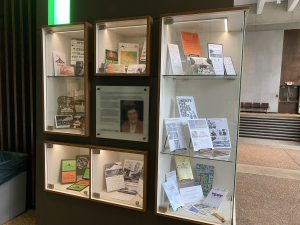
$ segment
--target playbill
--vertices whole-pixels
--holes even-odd
[[[125,188],[125,183],[123,174],[123,170],[122,163],[120,162],[113,162],[115,163],[106,164],[105,167],[105,174],[106,186],[107,192],[109,192],[119,190],[123,188]]]
[[[193,119],[197,119],[198,117],[196,108],[193,96],[176,96],[177,104],[180,117],[184,118]]]
[[[194,151],[198,151],[204,149],[213,149],[213,144],[211,139],[210,134],[207,123],[206,119],[194,119],[192,120],[188,120],[188,124],[190,132],[190,134],[194,150]]]
[[[221,44],[208,44],[208,50],[209,58],[212,62],[214,70],[216,75],[224,75],[225,71],[224,70],[224,64],[223,49],[223,45]]]
[[[149,101],[149,87],[123,86],[96,86],[96,137],[126,140],[141,141],[146,142],[148,139],[148,123]]]
[[[179,118],[167,118],[163,121],[165,121],[165,125],[166,129],[170,152],[172,152],[178,150],[185,150],[187,149],[186,136],[185,138],[184,126],[181,119]]]
[[[215,148],[231,148],[231,144],[229,130],[227,120],[226,118],[208,118],[207,121],[211,137],[214,149]]]

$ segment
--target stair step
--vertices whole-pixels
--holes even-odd
[[[246,121],[244,120],[253,121],[266,121],[264,122],[268,121],[281,122],[285,122],[300,123],[300,119],[296,119],[284,118],[262,118],[246,117],[242,117],[241,115],[240,119]]]
[[[300,121],[296,122],[297,121],[291,121],[275,120],[270,121],[266,120],[250,120],[241,118],[240,120],[241,122],[256,123],[274,124],[284,124],[299,125],[300,127]]]
[[[280,140],[291,141],[295,141],[300,142],[300,138],[296,138],[282,137],[277,137],[275,138],[271,136],[256,135],[248,134],[240,134],[240,137],[255,138],[265,139]]]
[[[277,137],[286,137],[299,138],[300,140],[300,135],[298,134],[288,134],[272,132],[265,131],[267,132],[262,131],[252,130],[248,130],[246,131],[240,130],[240,134],[250,134],[261,135]]]
[[[240,125],[240,127],[253,127],[269,129],[276,128],[274,129],[278,128],[279,130],[279,128],[285,130],[299,130],[300,132],[300,126],[278,125],[262,124],[252,124],[241,122]]]
[[[272,130],[276,131],[289,132],[295,132],[300,134],[300,128],[298,127],[290,127],[274,126],[266,126],[260,125],[262,126],[248,125],[240,124],[240,129],[245,129],[243,130],[250,129],[263,130],[267,130],[272,131]]]

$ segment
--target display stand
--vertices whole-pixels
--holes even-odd
[[[89,81],[88,76],[89,54],[88,48],[91,29],[91,25],[86,22],[81,24],[77,24],[54,26],[47,26],[42,29],[43,43],[43,69],[44,107],[44,132],[51,133],[85,136],[89,136]]]
[[[233,224],[236,167],[240,96],[240,84],[242,73],[242,63],[245,21],[247,10],[242,8],[219,11],[205,11],[197,13],[165,15],[161,17],[161,28],[159,96],[159,104],[157,172],[156,214],[163,216],[203,224]],[[197,111],[192,114],[187,113]]]

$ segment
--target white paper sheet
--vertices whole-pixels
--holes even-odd
[[[228,75],[236,75],[236,73],[231,57],[224,57],[224,64],[227,76]]]
[[[178,45],[174,44],[168,44],[168,50],[171,63],[173,75],[182,75],[184,74],[181,61]]]
[[[204,197],[201,185],[197,185],[197,186],[188,187],[184,188],[180,188],[180,193],[184,203],[184,205],[189,205],[203,201]]]
[[[191,120],[188,120],[188,124],[189,128],[194,151],[197,151],[205,149],[213,149],[213,144],[211,139],[209,130],[206,119],[195,119]]]
[[[183,126],[182,121],[180,118],[167,118],[163,121],[165,121],[165,124],[167,135],[169,146],[170,151],[172,152],[176,150],[186,150],[187,148],[186,138],[185,135]]]
[[[209,193],[208,195],[203,202],[203,205],[205,205],[215,209],[218,209],[221,204],[227,195],[229,191],[220,189],[213,188]]]
[[[184,204],[181,196],[179,192],[177,187],[177,183],[176,183],[172,181],[169,181],[162,184],[162,185],[168,198],[170,204],[173,210],[174,211],[175,211],[179,208],[184,206]]]

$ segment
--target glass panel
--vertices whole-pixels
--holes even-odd
[[[161,62],[159,120],[157,192],[157,210],[158,214],[209,224],[233,224],[234,201],[237,145],[240,98],[240,88],[244,31],[244,10],[234,10],[221,12],[172,16],[162,18],[161,45]]]
[[[85,77],[87,76],[86,67],[87,63],[85,53],[85,38],[84,25],[72,25],[68,26],[49,27],[43,29],[43,40],[44,76],[44,117],[45,131],[63,133],[67,133],[81,135],[85,135],[86,107],[86,98]]]
[[[96,24],[97,31],[96,32],[96,73],[103,75],[112,74],[127,74],[125,75],[136,74],[145,75],[148,71],[147,65],[149,65],[147,55],[148,57],[149,45],[149,31],[148,27],[150,26],[148,19],[144,18],[145,19],[127,20],[104,22],[104,21]]]
[[[119,205],[125,207],[135,208],[141,210],[145,208],[144,202],[145,180],[145,174],[144,165],[146,168],[144,154],[131,153],[120,151],[100,149],[93,149],[92,152],[92,199],[100,201]]]
[[[53,144],[45,143],[45,186],[46,190],[77,196],[78,197],[89,198],[90,174],[90,153],[88,148],[79,147],[57,144]]]

